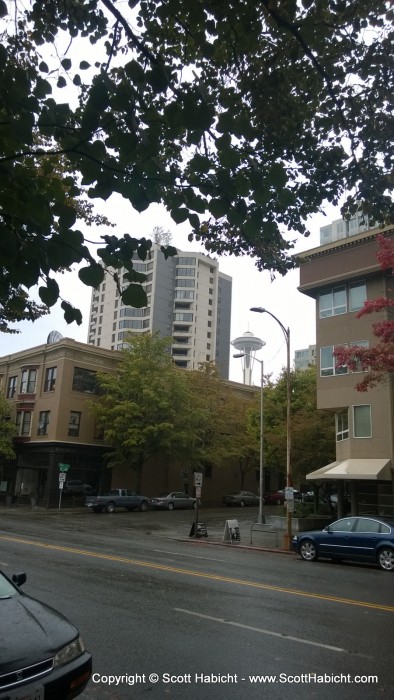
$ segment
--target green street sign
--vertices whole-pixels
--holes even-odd
[[[61,463],[59,463],[59,471],[62,472],[67,472],[69,470],[70,466],[69,464]]]

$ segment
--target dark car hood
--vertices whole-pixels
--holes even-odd
[[[23,667],[53,656],[60,649],[78,636],[78,631],[68,620],[55,610],[26,595],[18,594],[10,598],[0,599],[0,673]]]

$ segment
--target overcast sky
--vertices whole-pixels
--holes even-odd
[[[256,356],[264,362],[264,373],[277,375],[286,362],[286,348],[284,336],[278,324],[267,315],[250,312],[251,306],[263,306],[279,318],[285,327],[289,327],[291,332],[291,360],[294,356],[294,351],[315,343],[314,301],[298,292],[299,270],[291,271],[284,278],[278,275],[272,283],[269,272],[259,272],[251,258],[226,256],[219,258],[219,269],[233,278],[232,304],[231,341],[249,330],[267,344]],[[62,297],[79,307],[83,314],[83,325],[65,323],[60,305],[53,307],[49,315],[32,324],[25,322],[15,326],[22,332],[14,335],[0,334],[0,355],[4,356],[14,352],[45,343],[50,330],[58,330],[63,336],[87,343],[87,336],[91,289],[80,283],[76,270],[57,277],[61,288]],[[105,202],[97,200],[97,210],[105,214],[118,225],[116,229],[110,229],[109,233],[129,234],[136,237],[150,237],[154,226],[161,226],[172,233],[172,241],[175,246],[186,251],[196,250],[205,251],[202,247],[187,241],[189,230],[186,224],[177,226],[166,211],[160,205],[152,205],[149,210],[141,214],[134,211],[128,202],[117,196]],[[311,237],[299,238],[295,248],[297,252],[319,246],[319,228],[339,217],[339,211],[327,206],[326,216],[318,215],[310,220]],[[235,350],[231,346],[230,379],[234,381],[242,381],[241,360],[231,357]],[[89,239],[99,241],[99,237],[105,230],[87,229],[86,235]],[[260,384],[260,366],[256,363],[253,375],[253,383]]]

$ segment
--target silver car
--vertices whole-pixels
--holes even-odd
[[[156,509],[166,509],[171,511],[175,509],[196,509],[196,498],[191,497],[184,493],[175,491],[173,492],[165,492],[160,494],[156,497],[150,498],[149,503],[150,507]]]

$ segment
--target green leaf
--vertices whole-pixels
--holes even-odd
[[[86,70],[91,67],[90,66],[91,64],[84,60],[80,62],[79,67],[80,70]]]
[[[62,67],[67,71],[71,69],[72,63],[72,61],[68,58],[64,58],[61,62]]]
[[[184,208],[173,208],[170,213],[172,218],[177,224],[181,224],[182,223],[188,219],[189,213],[188,209]]]
[[[53,279],[47,278],[47,287],[39,287],[38,291],[40,298],[45,305],[49,307],[53,306],[57,301],[59,297],[59,288],[57,282]]]
[[[63,76],[60,76],[57,81],[57,86],[58,88],[62,88],[66,86],[67,84],[67,82]]]
[[[131,306],[135,308],[141,308],[147,306],[147,297],[145,292],[142,286],[137,284],[131,284],[121,293],[122,300],[125,305]]]
[[[86,285],[91,287],[96,288],[100,285],[104,278],[104,270],[102,266],[97,264],[92,264],[92,265],[79,269],[78,275],[81,281]]]
[[[221,218],[227,215],[229,208],[229,203],[225,199],[219,198],[217,199],[212,199],[209,203],[209,210],[213,216],[217,219]]]
[[[135,60],[132,60],[125,65],[124,69],[126,74],[134,83],[139,84],[144,84],[146,80],[146,76],[145,71],[141,65]]]
[[[64,311],[64,317],[67,323],[69,324],[75,321],[77,325],[81,325],[82,321],[82,315],[79,309],[77,309],[64,300],[61,304],[61,307]]]

